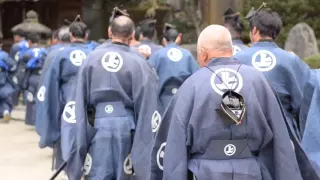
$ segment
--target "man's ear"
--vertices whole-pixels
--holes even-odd
[[[108,33],[109,39],[112,39],[112,34],[111,27],[108,28]]]
[[[162,40],[163,47],[164,46],[168,45],[167,44],[167,41],[164,37]]]
[[[253,35],[255,35],[259,32],[257,28],[255,26],[252,31]]]

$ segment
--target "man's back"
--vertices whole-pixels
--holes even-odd
[[[187,78],[197,71],[199,67],[195,60],[190,52],[184,49],[173,43],[172,43],[159,50],[150,57],[148,61],[151,65],[155,68],[160,80],[160,99],[165,108],[171,99],[172,96],[176,93],[179,88]]]
[[[303,92],[306,85],[310,77],[309,67],[302,61],[296,56],[279,48],[274,42],[264,41],[266,42],[259,42],[255,43],[252,47],[245,50],[236,54],[235,57],[237,59],[243,64],[253,67],[262,72],[270,84],[275,90],[280,98],[282,104],[285,109],[287,117],[292,120],[294,116],[298,115],[300,106],[303,99]],[[296,131],[298,132],[297,125],[293,125]]]
[[[137,178],[142,179],[148,176],[149,155],[151,148],[152,133],[151,124],[151,120],[154,113],[158,112],[158,108],[157,93],[156,89],[158,85],[156,74],[144,59],[131,52],[130,47],[120,43],[113,43],[103,48],[97,49],[89,55],[88,60],[79,71],[77,83],[75,103],[76,105],[77,129],[79,129],[76,134],[78,140],[76,145],[77,153],[71,163],[76,166],[68,168],[67,172],[70,177],[78,177],[81,175],[80,168],[83,164],[86,156],[93,160],[89,170],[85,168],[85,173],[86,179],[95,179],[99,177],[103,179],[128,179],[132,176],[133,168]],[[85,115],[93,110],[93,116]]]
[[[241,65],[235,61],[227,58],[212,59],[207,68],[202,68],[188,79],[181,87],[176,97],[174,97],[168,109],[158,134],[154,148],[158,154],[162,151],[161,144],[165,143],[164,159],[154,154],[152,157],[156,157],[159,163],[158,166],[163,168],[163,179],[186,179],[188,169],[193,172],[194,176],[198,179],[214,179],[221,180],[233,178],[236,179],[256,180],[267,179],[302,179],[298,170],[297,172],[298,165],[295,156],[280,108],[272,91],[262,74],[252,68],[245,65]],[[232,90],[242,95],[245,100],[246,111],[242,123],[238,126],[227,116],[221,110],[221,95],[228,90]],[[163,133],[168,130],[168,137],[160,137]],[[281,166],[284,162],[287,166]],[[166,142],[160,141],[166,139]],[[170,125],[166,126],[168,122]]]

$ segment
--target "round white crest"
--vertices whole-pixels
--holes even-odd
[[[152,132],[155,132],[153,133],[157,132],[161,124],[161,120],[162,121],[160,113],[157,111],[155,111],[152,116],[152,120],[151,122],[152,128]]]
[[[120,70],[123,64],[123,60],[120,54],[116,52],[108,52],[102,57],[101,61],[102,65],[107,71],[112,72],[116,72]]]
[[[77,66],[81,66],[86,57],[86,55],[83,51],[79,50],[75,50],[70,53],[70,57],[69,57],[73,65]]]
[[[69,123],[76,123],[75,107],[76,106],[75,101],[69,101],[65,106],[62,116],[65,121]]]
[[[13,75],[12,80],[15,84],[18,84],[18,78],[15,76],[14,77]]]
[[[15,54],[14,59],[17,61],[19,61],[20,57],[20,52],[19,51]]]
[[[182,51],[176,48],[172,48],[167,52],[167,57],[168,55],[169,59],[175,62],[177,62],[181,60],[183,56],[183,55]]]
[[[90,154],[88,153],[87,153],[84,164],[84,175],[88,175],[90,172],[92,165],[92,158]]]
[[[243,86],[243,79],[239,72],[236,72],[235,70],[228,68],[223,68],[216,70],[213,74],[211,78],[211,85],[214,91],[218,93],[219,95],[223,95],[225,91],[232,90],[238,93],[242,88]]]
[[[27,92],[27,99],[29,102],[33,102],[34,98],[32,93],[31,92]]]
[[[151,54],[151,47],[149,45],[143,44],[145,45],[141,45],[140,44],[139,49],[149,54]]]
[[[224,152],[227,156],[231,156],[235,154],[236,152],[236,148],[233,144],[230,144],[226,145],[224,149]]]
[[[241,48],[235,45],[233,47],[233,55],[234,55],[241,51]]]
[[[45,100],[45,96],[46,88],[43,86],[42,85],[39,89],[38,94],[37,92],[37,97],[40,102],[41,100],[41,102]]]
[[[163,170],[163,160],[165,152],[165,150],[166,142],[165,142],[163,143],[162,143],[157,153],[157,164],[159,168],[159,169]]]
[[[265,50],[260,50],[255,53],[252,58],[252,63],[253,67],[260,71],[264,72],[272,70],[276,65],[276,58],[272,52]]]
[[[109,114],[113,112],[113,110],[114,110],[112,105],[107,105],[105,108],[105,112]]]
[[[177,88],[173,88],[172,90],[172,94],[175,95],[177,93],[178,89]]]
[[[131,175],[133,173],[132,169],[132,165],[131,154],[129,154],[127,158],[125,160],[123,166],[124,171],[127,175]]]

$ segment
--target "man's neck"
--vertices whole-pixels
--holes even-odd
[[[255,42],[266,41],[273,41],[273,38],[269,37],[262,37],[258,38]]]
[[[130,44],[130,41],[127,39],[118,38],[114,37],[113,39],[112,37],[112,42],[123,44],[128,45]]]
[[[80,38],[74,38],[74,40],[73,38],[71,42],[74,43],[80,42],[83,43],[85,42],[85,40]]]

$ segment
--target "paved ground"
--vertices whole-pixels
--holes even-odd
[[[50,149],[41,149],[38,147],[39,137],[35,132],[34,127],[26,126],[22,120],[24,118],[24,107],[18,107],[12,114],[13,118],[21,120],[16,120],[12,121],[8,124],[0,123],[0,180],[48,180],[53,172],[51,172],[52,150]]]

